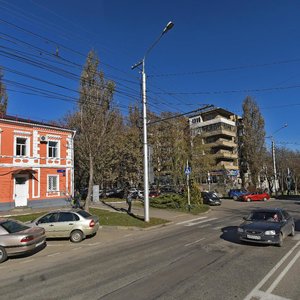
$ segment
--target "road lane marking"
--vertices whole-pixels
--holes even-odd
[[[259,290],[270,278],[279,268],[287,259],[294,251],[300,244],[300,241],[298,241],[294,247],[275,265],[269,272],[254,288],[244,299],[245,300],[251,300],[252,297],[255,297],[255,294],[260,291]]]
[[[47,255],[49,257],[51,257],[56,256],[60,254],[60,252],[56,253],[55,253]]]
[[[198,218],[189,220],[177,223],[175,224],[178,225],[179,225],[191,222],[199,220],[205,219],[208,217],[200,217]]]
[[[205,240],[205,238],[201,238],[201,239],[195,241],[184,245],[185,246],[189,246],[197,243],[203,240]]]
[[[19,263],[25,264],[33,261],[35,260],[33,259],[28,259],[30,260],[26,260]]]
[[[294,264],[296,261],[300,256],[300,249],[298,252],[289,263],[279,275],[273,282],[271,286],[270,286],[266,292],[269,293],[271,293],[276,287],[282,279]]]
[[[60,246],[64,246],[67,244],[51,244],[47,243],[47,247]]]
[[[284,297],[272,294],[268,294],[268,293],[262,291],[258,291],[252,296],[256,299],[271,300],[290,300],[292,299],[284,298]]]
[[[224,227],[222,226],[216,226],[218,227],[214,227],[213,230],[219,230]]]
[[[197,227],[199,228],[204,228],[210,226],[210,224],[205,224],[203,225]]]
[[[197,222],[195,222],[184,225],[185,226],[193,226],[203,223],[215,220],[216,219],[218,218],[211,218],[209,219],[204,220]]]

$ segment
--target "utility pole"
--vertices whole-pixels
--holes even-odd
[[[276,162],[275,145],[275,143],[273,137],[272,138],[272,156],[273,164],[274,178],[274,182],[275,196],[277,196],[278,188],[278,182],[277,175]]]

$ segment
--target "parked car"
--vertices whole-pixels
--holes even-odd
[[[0,218],[0,263],[4,262],[8,257],[18,255],[25,254],[29,253],[38,248],[46,245],[46,241],[45,230],[41,228],[37,227],[30,227],[23,223],[15,220],[4,218]]]
[[[81,242],[86,236],[95,236],[99,228],[99,217],[92,215],[85,211],[80,209],[76,209],[74,210],[63,210],[53,211],[46,214],[40,217],[35,220],[31,221],[30,226],[38,226],[44,228],[47,238],[57,238],[59,237],[70,238],[71,241],[75,243]]]
[[[163,186],[165,187],[161,187],[160,190],[161,193],[164,194],[177,193],[176,189],[170,186]]]
[[[234,198],[232,199],[236,200],[241,196],[246,194],[249,193],[246,189],[230,189],[228,193],[228,197],[230,198]]]
[[[283,244],[283,240],[287,235],[294,236],[295,234],[295,225],[293,217],[289,215],[289,213],[282,209],[277,208],[273,209],[258,209],[251,212],[244,220],[245,220],[238,228],[238,232],[240,240],[249,242],[269,244],[274,244],[280,246]]]
[[[269,194],[264,192],[263,193],[257,192],[253,192],[255,193],[249,193],[241,196],[238,198],[242,201],[248,201],[246,202],[255,201],[265,201],[271,198]]]
[[[154,190],[150,190],[149,193],[149,198],[154,198],[160,196],[160,193],[158,191]]]
[[[206,204],[213,206],[220,205],[221,205],[221,201],[219,197],[218,197],[216,193],[212,192],[205,192],[205,191],[201,193],[201,195],[203,199],[203,203]]]

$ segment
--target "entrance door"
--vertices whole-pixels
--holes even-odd
[[[15,178],[15,205],[16,207],[23,206],[27,206],[28,185],[28,175],[16,175]]]

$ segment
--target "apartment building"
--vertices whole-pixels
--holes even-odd
[[[213,182],[217,182],[224,179],[224,176],[235,182],[239,176],[238,151],[237,122],[240,117],[233,113],[222,108],[216,107],[212,107],[197,114],[190,117],[189,122],[192,139],[196,137],[201,139],[202,144],[206,146],[206,154],[212,155],[214,163],[208,175],[208,179]]]
[[[59,206],[65,203],[65,193],[73,194],[74,188],[74,160],[73,143],[75,132],[58,126],[18,118],[11,116],[0,116],[0,210],[6,210],[18,207],[40,207]]]

